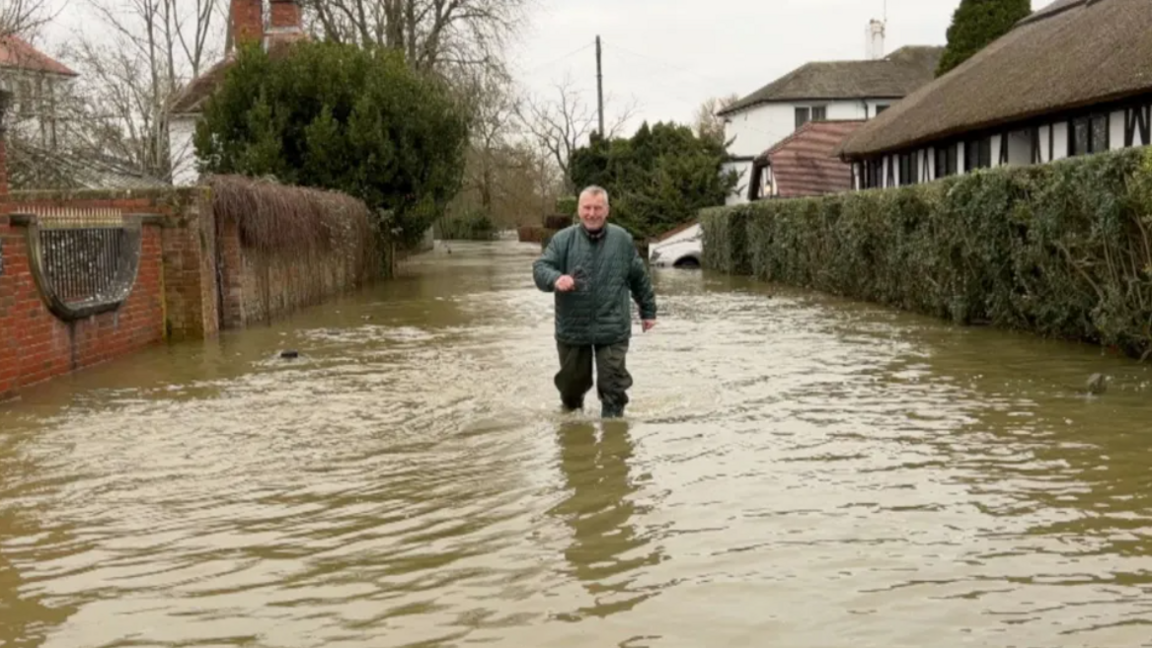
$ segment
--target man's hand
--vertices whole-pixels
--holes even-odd
[[[650,330],[656,326],[656,320],[642,320],[642,331],[646,332]]]
[[[560,292],[567,292],[572,290],[575,286],[575,281],[570,275],[562,275],[555,283],[555,289]]]

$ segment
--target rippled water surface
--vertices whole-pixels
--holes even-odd
[[[562,416],[552,384],[551,299],[530,284],[534,245],[459,244],[414,261],[403,278],[274,324],[199,343],[159,348],[26,391],[21,401],[0,405],[0,646],[91,647],[130,646],[716,646],[737,647],[1152,646],[1152,372],[1094,349],[982,329],[963,329],[891,311],[692,271],[653,271],[661,307],[661,326],[635,338],[628,362],[636,383],[627,420],[602,424],[594,394],[584,416]],[[1113,376],[1109,393],[1090,399],[1080,389],[1094,371]],[[277,359],[286,347],[301,351],[295,362]]]

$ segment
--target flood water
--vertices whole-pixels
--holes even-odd
[[[461,646],[996,647],[1152,646],[1152,371],[1090,348],[984,329],[966,329],[911,315],[696,271],[654,270],[662,323],[634,340],[628,363],[636,381],[627,420],[603,425],[594,392],[583,415],[562,415],[551,381],[556,365],[550,296],[534,290],[530,268],[537,246],[505,242],[454,245],[413,261],[402,278],[273,324],[198,342],[158,348],[25,391],[21,401],[0,405],[0,647],[218,646],[295,647]],[[1111,375],[1110,391],[1096,399],[1081,392],[1095,371]],[[298,360],[278,360],[281,349],[299,349]]]

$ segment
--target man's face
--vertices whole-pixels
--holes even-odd
[[[604,225],[608,215],[609,209],[603,195],[585,194],[580,197],[579,206],[579,217],[586,228],[593,231],[601,229]]]

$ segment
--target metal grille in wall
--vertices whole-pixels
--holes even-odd
[[[130,294],[136,279],[141,249],[140,217],[127,218],[117,209],[38,208],[32,213],[17,215],[14,219],[27,227],[31,263],[34,276],[47,305],[60,319],[75,320],[117,308]]]

